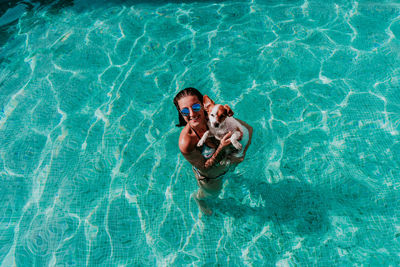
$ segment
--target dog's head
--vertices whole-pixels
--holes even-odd
[[[227,117],[231,117],[234,114],[231,108],[227,105],[225,105],[215,104],[213,100],[211,100],[207,95],[203,95],[203,103],[204,107],[208,114],[209,120],[212,127],[217,128],[221,126]]]

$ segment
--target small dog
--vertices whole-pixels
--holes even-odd
[[[227,105],[215,104],[207,95],[203,95],[203,103],[204,107],[208,114],[209,119],[207,123],[209,128],[204,134],[197,144],[197,146],[202,146],[208,137],[214,136],[216,139],[221,140],[228,132],[232,132],[232,136],[230,138],[232,144],[238,151],[233,154],[235,155],[239,155],[242,149],[242,144],[238,141],[242,138],[244,130],[246,130],[242,124],[234,118],[232,117],[234,113],[231,108]],[[223,165],[229,162],[221,162]]]

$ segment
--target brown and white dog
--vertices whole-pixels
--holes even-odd
[[[216,139],[221,140],[228,132],[232,132],[232,136],[230,138],[232,144],[238,151],[234,154],[239,154],[242,149],[242,145],[239,141],[243,135],[244,130],[245,130],[241,123],[231,116],[234,114],[231,108],[227,105],[215,104],[207,95],[203,95],[203,103],[204,107],[208,114],[209,119],[207,123],[209,130],[204,133],[204,134],[196,146],[202,146],[208,137],[214,136]]]

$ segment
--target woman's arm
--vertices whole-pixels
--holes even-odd
[[[221,161],[222,150],[231,143],[230,138],[233,133],[227,133],[221,140],[219,145],[216,150],[213,154],[211,158],[206,160],[201,153],[201,152],[195,149],[195,143],[194,145],[184,141],[179,143],[180,150],[183,155],[193,166],[202,171],[205,171],[217,163]]]
[[[222,159],[221,155],[221,151],[226,147],[231,144],[231,142],[230,137],[232,136],[232,132],[228,132],[220,141],[220,143],[216,150],[210,159],[208,159],[205,163],[205,167],[208,168],[212,166],[216,163],[221,161]]]
[[[253,131],[253,128],[249,125],[243,121],[238,119],[237,120],[245,127],[246,127],[249,133],[249,139],[247,144],[245,148],[243,154],[243,158],[248,148],[251,143]]]

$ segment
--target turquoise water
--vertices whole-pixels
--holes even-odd
[[[395,266],[400,264],[400,137],[400,5],[394,1],[255,1],[171,1],[137,2],[107,1],[88,4],[83,1],[65,2],[18,2],[1,6],[0,107],[0,228],[0,266],[306,266]],[[179,153],[177,143],[180,131],[175,125],[178,121],[172,99],[179,90],[188,86],[194,86],[217,102],[229,104],[237,116],[254,127],[254,136],[245,161],[227,176],[219,199],[213,204],[214,216],[202,216],[191,194],[198,189],[190,165]]]

